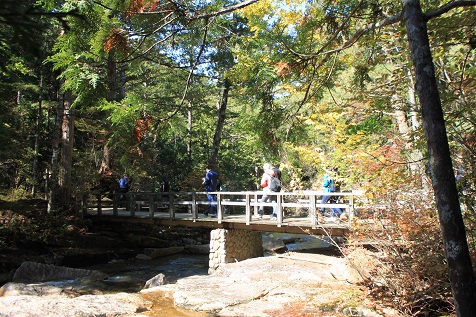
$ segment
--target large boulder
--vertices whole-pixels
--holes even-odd
[[[184,251],[184,247],[171,247],[167,248],[145,248],[143,253],[153,259],[169,255],[181,253]]]
[[[159,273],[159,274],[148,280],[143,288],[144,289],[152,288],[155,287],[167,284],[167,280],[164,274],[163,273]]]
[[[283,240],[275,237],[271,235],[269,236],[264,236],[262,237],[263,245],[263,249],[266,251],[273,253],[283,253],[287,251],[288,250]]]
[[[195,244],[193,245],[187,245],[183,248],[189,252],[193,254],[209,254],[210,252],[210,245],[208,244]]]
[[[13,282],[22,283],[29,283],[49,281],[68,280],[83,278],[101,279],[106,277],[106,274],[98,271],[72,268],[61,266],[57,266],[50,264],[45,264],[27,261],[22,263],[20,267],[15,272],[13,278]]]

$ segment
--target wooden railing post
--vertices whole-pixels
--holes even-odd
[[[216,195],[217,197],[217,203],[216,201],[217,207],[217,213],[218,223],[221,224],[223,219],[223,214],[221,202],[221,195],[219,191]]]
[[[252,217],[251,210],[250,202],[251,196],[249,193],[246,193],[245,198],[245,214],[246,220],[245,220],[247,225],[250,225]]]
[[[277,213],[277,226],[280,227],[282,226],[283,218],[282,198],[282,195],[279,193],[277,193],[276,196],[276,201],[277,207],[276,205]]]
[[[129,191],[126,195],[127,198],[128,196],[129,206],[130,212],[130,216],[133,217],[135,216],[136,200],[135,194],[130,192]]]
[[[351,227],[351,223],[352,223],[351,219],[354,215],[354,198],[353,193],[349,198],[349,207],[347,211],[349,212],[347,213],[348,219],[348,224],[349,228]]]
[[[317,226],[317,222],[318,218],[317,216],[316,199],[316,195],[314,194],[310,194],[309,196],[310,208],[309,213],[310,211],[311,221],[311,225],[312,229],[315,229]]]
[[[197,205],[197,197],[196,192],[193,192],[192,195],[192,218],[194,221],[198,218]]]
[[[169,192],[169,215],[170,219],[173,219],[175,216],[174,201],[174,197],[173,192]]]
[[[150,218],[154,218],[154,215],[156,211],[156,207],[155,198],[156,194],[154,193],[150,193],[149,196],[149,216]]]
[[[116,216],[118,215],[118,207],[120,196],[115,193],[113,193],[113,215]]]
[[[83,217],[87,215],[87,208],[88,196],[85,192],[82,196],[82,213]]]
[[[97,195],[97,214],[98,216],[102,215],[102,197],[100,193],[98,194]]]

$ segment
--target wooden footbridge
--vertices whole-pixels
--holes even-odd
[[[217,217],[207,216],[201,213],[208,204],[206,192],[130,192],[126,194],[115,193],[105,197],[100,194],[88,197],[84,196],[82,211],[84,216],[91,217],[99,221],[146,223],[170,226],[176,226],[230,229],[257,231],[292,233],[309,233],[322,235],[343,236],[351,229],[351,220],[355,214],[356,201],[362,195],[362,191],[331,193],[337,198],[337,202],[321,204],[321,195],[328,194],[320,191],[281,192],[273,194],[271,202],[263,203],[259,202],[259,198],[263,195],[263,191],[227,192],[220,191],[211,193],[217,195]],[[344,221],[321,216],[319,209],[341,208],[347,216],[348,220]],[[258,218],[258,210],[261,205],[270,210],[274,207],[277,215],[276,220],[271,220],[269,214]]]

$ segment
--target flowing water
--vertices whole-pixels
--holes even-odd
[[[146,281],[154,277],[160,273],[164,274],[168,283],[175,283],[178,279],[194,275],[208,275],[209,255],[185,254],[177,254],[150,260],[144,260],[134,259],[118,261],[87,267],[84,269],[97,270],[106,273],[109,277],[105,279],[78,285],[78,281],[63,281],[53,283],[59,287],[66,287],[74,285],[74,289],[80,292],[87,293],[115,293],[122,292],[137,293],[142,289]],[[209,317],[215,315],[182,309],[174,306],[173,299],[166,294],[159,294],[155,292],[152,294],[143,294],[143,297],[152,302],[153,306],[152,311],[145,313],[149,316],[185,317]],[[321,239],[307,235],[302,235],[280,234],[272,233],[275,238],[283,239],[289,251],[300,252],[332,253],[330,251],[334,249],[328,239]]]

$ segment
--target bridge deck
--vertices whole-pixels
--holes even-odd
[[[362,194],[358,191],[333,193],[337,201],[330,203],[321,203],[320,196],[330,194],[319,191],[287,192],[272,193],[273,202],[260,203],[259,199],[263,192],[253,191],[251,192],[215,192],[217,199],[216,207],[218,214],[217,218],[207,217],[199,213],[199,209],[208,204],[206,192],[169,192],[165,193],[145,192],[131,192],[126,194],[114,193],[111,199],[97,195],[95,201],[90,201],[85,197],[83,203],[83,213],[102,221],[120,221],[150,223],[172,226],[176,226],[239,229],[245,230],[296,233],[308,233],[337,236],[343,235],[350,230],[350,220],[354,213],[354,199]],[[327,222],[319,216],[319,208],[341,208],[349,217],[349,222]],[[277,215],[277,220],[271,220],[266,215],[261,219],[257,218],[258,208],[273,207]]]
[[[114,214],[113,208],[103,208],[99,216],[95,210],[89,210],[88,215],[93,217],[97,221],[143,223],[171,226],[181,226],[190,227],[236,229],[254,231],[276,232],[301,234],[306,233],[320,235],[343,236],[349,231],[349,222],[318,222],[317,226],[313,227],[309,216],[302,217],[292,216],[283,218],[279,227],[276,220],[270,220],[266,214],[261,220],[253,216],[251,220],[247,223],[245,214],[224,214],[223,219],[213,218],[200,214],[194,219],[193,214],[189,212],[185,213],[175,212],[174,217],[170,217],[169,212],[155,212],[152,218],[149,211],[135,211],[133,215],[124,208],[118,208],[118,211]]]

